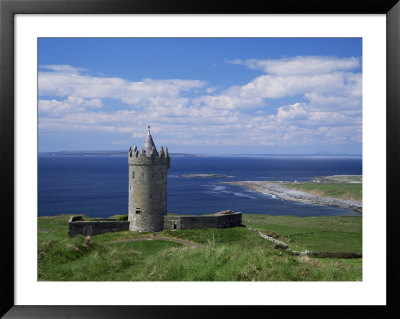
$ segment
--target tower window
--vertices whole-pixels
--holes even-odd
[[[142,213],[141,212],[140,208],[136,208],[136,209],[135,213],[138,214]]]
[[[135,179],[135,173],[136,172],[132,171],[132,179]]]

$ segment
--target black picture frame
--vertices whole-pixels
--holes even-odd
[[[188,317],[193,318],[214,316],[223,317],[230,315],[247,317],[250,311],[258,311],[264,316],[272,316],[290,313],[299,317],[305,315],[310,316],[310,308],[303,306],[280,307],[246,306],[242,307],[222,306],[29,306],[14,305],[15,290],[14,285],[14,151],[14,14],[21,14],[189,14],[385,14],[387,23],[387,85],[386,152],[387,201],[386,205],[387,231],[387,305],[374,307],[362,306],[355,307],[341,306],[331,306],[313,307],[311,316],[322,310],[325,314],[348,317],[363,314],[378,316],[391,317],[398,313],[396,291],[400,282],[395,272],[395,253],[399,250],[396,246],[395,229],[398,224],[396,205],[396,182],[400,179],[397,167],[400,160],[399,156],[400,116],[400,3],[396,0],[278,0],[263,1],[249,0],[240,2],[230,1],[204,0],[200,1],[170,0],[45,0],[0,0],[0,60],[0,140],[1,146],[0,179],[2,187],[1,199],[1,218],[5,225],[13,225],[13,227],[1,227],[1,299],[0,315],[6,318],[128,318]]]

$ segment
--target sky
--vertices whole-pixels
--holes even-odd
[[[168,146],[169,152],[211,154],[310,154],[331,153],[362,154],[362,38],[38,38],[38,132],[39,152],[85,150],[128,150],[130,145],[142,147],[148,124],[157,148]]]

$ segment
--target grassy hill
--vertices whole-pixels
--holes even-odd
[[[87,238],[80,236],[68,238],[68,214],[59,216],[38,218],[38,280],[63,281],[214,281],[343,281],[362,280],[362,258],[349,259],[331,258],[317,258],[306,256],[293,256],[287,251],[273,248],[273,243],[260,237],[255,233],[243,227],[220,229],[211,229],[164,231],[157,234],[149,233],[120,232],[97,235]],[[243,223],[259,230],[288,244],[291,249],[301,251],[305,250],[323,252],[362,252],[362,219],[358,217],[306,217],[258,215],[243,214]]]

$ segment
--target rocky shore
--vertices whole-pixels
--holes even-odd
[[[308,203],[323,205],[334,206],[349,209],[361,213],[362,211],[362,202],[358,201],[346,200],[341,199],[332,197],[327,197],[315,195],[304,191],[295,190],[287,188],[276,182],[260,181],[237,181],[233,182],[223,182],[223,183],[243,186],[248,188],[265,194],[269,194],[274,195],[279,198],[286,200]]]

